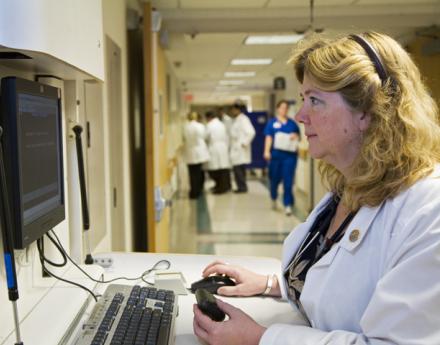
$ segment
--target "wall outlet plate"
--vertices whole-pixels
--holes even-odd
[[[94,260],[94,264],[96,264],[104,268],[110,268],[113,264],[113,260],[112,258],[104,257],[95,257]]]

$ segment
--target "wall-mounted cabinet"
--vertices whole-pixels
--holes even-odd
[[[101,0],[8,0],[1,0],[0,5],[0,52],[20,52],[32,58],[27,60],[15,59],[3,59],[2,64],[15,68],[41,74],[52,74],[64,79],[75,79],[79,76],[104,80],[103,36],[102,19],[102,4]]]

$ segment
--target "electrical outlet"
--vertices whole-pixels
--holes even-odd
[[[94,264],[95,264],[99,265],[104,268],[108,268],[112,266],[113,262],[113,260],[112,258],[104,257],[97,257],[99,258],[94,258]]]

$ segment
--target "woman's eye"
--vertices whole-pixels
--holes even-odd
[[[313,97],[310,97],[311,104],[314,105],[318,105],[320,102],[318,99],[312,96]]]

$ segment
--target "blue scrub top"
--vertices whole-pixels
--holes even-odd
[[[265,136],[271,136],[273,140],[273,138],[277,132],[283,132],[288,134],[295,133],[300,134],[300,130],[296,122],[289,118],[287,120],[284,124],[275,117],[268,122],[265,128],[264,133]],[[271,156],[274,159],[281,159],[285,157],[290,157],[298,155],[296,152],[290,152],[277,149],[273,149],[273,142],[272,140]]]

